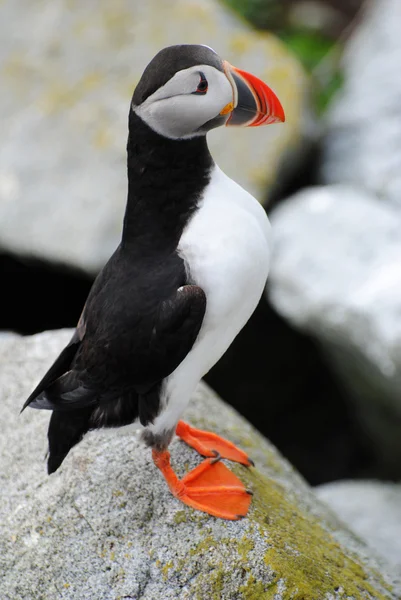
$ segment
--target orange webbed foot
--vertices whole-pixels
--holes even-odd
[[[176,432],[177,436],[203,456],[210,457],[214,457],[218,456],[244,465],[248,467],[254,464],[247,454],[236,446],[231,442],[221,437],[214,433],[197,429],[180,420],[177,425]]]
[[[152,450],[153,458],[156,465],[162,472],[173,495],[185,504],[219,518],[230,520],[237,520],[245,517],[249,509],[252,493],[248,491],[238,477],[216,458],[204,460],[200,465],[191,471],[180,481],[170,466],[170,455],[168,451],[161,452]]]

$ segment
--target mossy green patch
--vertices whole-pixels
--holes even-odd
[[[169,572],[173,567],[173,562],[171,561],[169,561],[161,568],[163,575],[164,580],[167,580],[169,576]]]
[[[230,576],[224,559],[229,556],[232,572],[242,572],[237,588],[244,599],[273,600],[274,596],[289,600],[322,600],[330,595],[339,598],[357,600],[384,600],[396,597],[380,574],[364,564],[359,557],[350,550],[341,546],[330,532],[329,521],[325,525],[320,518],[310,513],[299,498],[280,485],[274,477],[286,471],[279,457],[266,447],[266,464],[273,478],[267,479],[255,469],[246,469],[238,465],[230,465],[246,486],[255,491],[250,512],[245,522],[247,526],[246,533],[236,537],[231,536],[215,538],[207,517],[188,508],[177,514],[177,522],[188,521],[188,515],[202,515],[202,539],[190,550],[191,562],[207,564],[209,569],[196,579],[195,588],[200,597],[225,597],[230,581]],[[233,429],[230,437],[252,455],[252,444],[260,454],[262,444],[254,436],[252,443],[244,433]],[[252,567],[256,550],[264,559],[266,570],[255,572]],[[193,425],[210,430],[211,424],[197,422]],[[225,568],[216,567],[216,557],[221,557]]]
[[[238,552],[243,559],[243,560],[248,561],[249,559],[249,554],[254,548],[255,544],[254,540],[247,536],[243,536],[243,537],[237,544],[237,546]]]
[[[356,556],[344,551],[331,534],[325,530],[317,518],[305,512],[297,505],[289,501],[288,496],[283,488],[278,483],[266,479],[256,471],[248,472],[241,470],[242,480],[254,490],[253,507],[249,518],[261,525],[266,532],[266,539],[269,547],[264,556],[266,566],[273,571],[275,583],[282,579],[286,588],[285,598],[296,600],[319,600],[341,588],[344,598],[351,597],[356,599],[367,598],[382,600],[389,597],[384,590],[388,589],[381,577],[377,574],[378,584],[384,591],[380,593],[377,586],[372,584],[367,573]],[[254,588],[255,582],[247,582]],[[268,516],[268,526],[266,526],[266,516]],[[271,597],[263,595],[259,598]]]
[[[268,598],[269,588],[271,585],[256,580],[254,576],[250,575],[247,581],[244,585],[240,587],[239,591],[240,591],[244,600],[262,600]]]
[[[174,517],[174,522],[178,525],[184,523],[190,522],[198,525],[199,528],[203,528],[204,524],[208,521],[208,517],[206,514],[199,511],[194,511],[188,508],[184,508],[184,509],[177,512]]]
[[[218,543],[223,543],[223,540],[218,541],[214,539],[212,535],[209,534],[200,542],[195,547],[190,550],[190,555],[193,556],[202,555],[206,553],[217,546]]]
[[[367,572],[357,556],[348,550],[343,549],[330,533],[323,527],[318,518],[310,514],[288,498],[288,493],[278,483],[266,479],[256,471],[235,468],[246,484],[254,489],[255,494],[248,520],[246,534],[237,538],[229,536],[216,539],[211,528],[206,525],[203,538],[189,552],[192,564],[203,563],[202,575],[195,579],[195,598],[225,598],[230,584],[230,572],[241,573],[241,582],[237,588],[242,600],[272,600],[278,596],[284,600],[322,600],[332,594],[338,598],[358,600],[386,600],[394,596],[379,574],[372,571]],[[265,571],[259,576],[252,570],[253,554],[257,549],[255,541],[258,537],[263,539]],[[231,566],[231,571],[227,571],[227,559]]]
[[[174,522],[177,524],[179,524],[187,522],[187,515],[185,511],[183,510],[181,510],[176,513],[174,517]]]
[[[203,564],[207,564],[210,569],[203,572],[201,577],[196,580],[195,589],[195,597],[200,600],[209,597],[217,600],[223,597],[226,598],[231,585],[232,575],[238,577],[240,582],[235,591],[241,593],[241,598],[263,598],[259,593],[267,591],[272,583],[271,571],[267,568],[262,581],[257,581],[252,572],[252,559],[250,555],[256,546],[252,536],[252,526],[251,522],[249,534],[236,538],[231,536],[215,539],[210,530],[205,533],[205,537],[191,550],[190,554],[194,562],[199,561]],[[215,561],[217,555],[220,562]],[[227,564],[230,564],[230,569],[227,569]]]
[[[212,600],[220,600],[222,592],[224,589],[224,584],[225,574],[223,570],[221,567],[210,572],[210,582],[212,585],[213,591]]]

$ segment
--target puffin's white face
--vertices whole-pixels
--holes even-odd
[[[133,105],[132,108],[139,117],[158,133],[166,137],[174,139],[188,138],[205,134],[208,130],[223,124],[227,121],[233,108],[233,86],[225,73],[209,65],[201,64],[176,72],[174,76],[138,106]]]
[[[253,75],[237,68],[224,61],[210,47],[199,45],[178,45],[165,48],[156,55],[146,68],[134,92],[132,103],[132,111],[152,129],[162,136],[172,139],[186,139],[206,134],[209,130],[221,125],[255,126],[284,121],[284,112],[278,99],[272,90],[263,82]]]

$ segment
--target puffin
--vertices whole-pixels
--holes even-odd
[[[127,165],[128,191],[120,244],[95,280],[71,339],[23,405],[52,411],[48,429],[48,474],[55,472],[70,451],[89,430],[139,423],[142,427],[141,439],[151,450],[154,463],[162,473],[173,495],[185,504],[219,518],[233,520],[246,517],[251,501],[251,493],[240,480],[220,459],[225,459],[249,466],[253,464],[245,452],[216,434],[198,429],[181,420],[181,416],[200,380],[220,358],[249,319],[262,295],[268,274],[271,251],[271,230],[265,211],[256,199],[221,171],[210,154],[206,138],[208,131],[220,126],[256,127],[285,121],[284,111],[275,93],[259,78],[230,64],[208,46],[185,44],[163,48],[149,63],[134,91],[128,117]],[[175,434],[203,457],[203,461],[180,480],[172,468],[168,448]]]

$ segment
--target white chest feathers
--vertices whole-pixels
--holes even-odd
[[[256,307],[264,288],[269,270],[271,238],[270,225],[264,210],[253,197],[225,175],[219,168],[215,167],[199,207],[183,233],[178,249],[185,262],[188,273],[193,283],[200,286],[204,290],[207,300],[206,311],[202,326],[194,346],[176,370],[165,380],[162,393],[163,410],[149,428],[157,434],[173,430],[199,381],[219,359],[245,324]]]
[[[192,281],[203,289],[207,298],[207,307],[204,321],[197,341],[202,344],[204,337],[209,338],[210,359],[202,370],[201,376],[217,361],[249,318],[256,307],[264,288],[269,270],[271,238],[270,225],[265,212],[256,199],[224,174],[216,165],[208,186],[200,203],[199,208],[183,233],[179,246],[179,252],[184,260]]]

